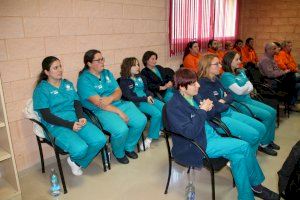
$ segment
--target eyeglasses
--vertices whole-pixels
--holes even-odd
[[[222,64],[220,63],[213,63],[210,65],[213,65],[218,66]]]
[[[98,63],[106,61],[105,60],[105,58],[103,57],[101,58],[96,60],[92,60],[94,63],[94,61]]]

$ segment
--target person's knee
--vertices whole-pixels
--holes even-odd
[[[79,144],[74,144],[71,148],[69,152],[71,157],[77,158],[78,159],[83,158],[86,154],[88,149],[88,145],[85,143],[77,143]]]
[[[145,127],[146,123],[147,123],[147,119],[145,115],[142,113],[138,114],[138,117],[135,118],[137,119],[134,119],[133,123],[132,123],[133,125],[132,126],[137,128],[144,127]]]
[[[129,131],[129,130],[128,126],[124,125],[118,126],[116,124],[117,130],[112,133],[110,134],[112,134],[112,138],[117,139],[127,137],[127,135]]]

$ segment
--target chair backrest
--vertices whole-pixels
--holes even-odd
[[[33,123],[33,130],[34,134],[41,138],[45,138],[45,134],[42,126],[40,126],[37,122],[40,122],[41,120],[41,119],[38,114],[38,113],[34,111],[33,106],[33,101],[31,97],[26,103],[26,105],[24,109],[23,108],[23,113],[25,117],[25,118],[29,119],[34,122],[35,122],[37,123]],[[30,119],[34,119],[36,121],[34,121]]]

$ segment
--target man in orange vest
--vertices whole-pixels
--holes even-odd
[[[224,54],[224,53],[220,48],[221,46],[217,40],[211,39],[210,39],[208,43],[208,47],[207,52],[209,54],[216,54],[218,57],[220,62],[222,62]]]
[[[280,52],[275,56],[275,60],[277,64],[282,70],[289,69],[290,69],[291,72],[298,72],[298,66],[295,60],[291,54],[292,46],[292,42],[290,41],[283,41],[281,45],[282,48]]]
[[[292,48],[292,42],[288,40],[282,42],[281,47],[282,48],[278,54],[274,57],[276,64],[277,62],[278,67],[282,69],[283,70],[290,70],[295,75],[296,83],[297,96],[295,96],[294,100],[295,102],[298,98],[299,100],[300,92],[300,78],[298,66],[295,60],[291,54]]]
[[[241,53],[242,51],[242,61],[244,64],[245,65],[249,65],[249,64],[253,66],[254,63],[255,67],[258,61],[258,59],[255,51],[253,47],[254,43],[254,39],[252,38],[247,38],[244,47],[243,46]]]

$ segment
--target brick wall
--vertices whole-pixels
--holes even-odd
[[[83,55],[86,50],[93,48],[100,49],[106,59],[106,67],[112,71],[115,76],[119,76],[120,62],[127,56],[135,56],[140,60],[145,50],[155,50],[159,56],[158,63],[164,66],[179,66],[181,56],[170,59],[168,55],[168,12],[168,0],[49,0],[0,0],[0,71],[2,79],[9,123],[18,170],[23,170],[39,162],[38,148],[32,130],[32,124],[22,116],[22,111],[27,99],[31,97],[36,78],[41,69],[41,61],[45,56],[54,55],[59,57],[63,64],[65,77],[76,83],[77,75],[83,64]],[[52,156],[51,151],[46,151],[46,157]]]
[[[255,40],[255,48],[259,56],[263,53],[264,49],[263,47],[265,43],[271,41],[271,42],[276,41],[280,42],[284,40],[291,40],[293,43],[293,49],[292,53],[299,64],[300,62],[300,0],[241,0],[240,17],[240,37],[244,40],[248,37],[253,37]]]

